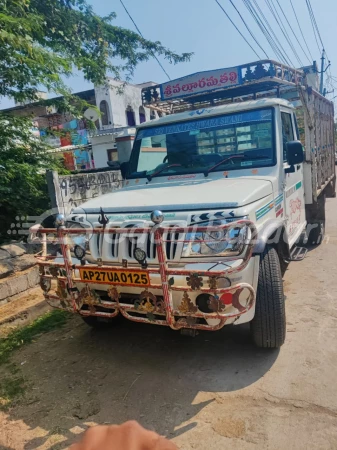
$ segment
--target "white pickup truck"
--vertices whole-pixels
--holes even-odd
[[[325,197],[335,195],[335,164],[333,104],[310,87],[305,72],[268,60],[232,68],[194,74],[162,85],[145,88],[142,95],[144,105],[157,111],[163,117],[138,126],[130,161],[121,166],[126,183],[122,189],[91,200],[77,208],[66,218],[58,216],[55,229],[33,228],[42,235],[57,234],[60,240],[63,260],[52,260],[46,253],[46,238],[43,254],[39,261],[41,268],[41,286],[50,305],[78,312],[88,324],[101,326],[102,321],[113,321],[119,313],[133,321],[169,326],[176,330],[217,330],[228,324],[250,323],[253,340],[258,347],[276,348],[284,343],[286,332],[285,305],[282,277],[290,261],[303,259],[307,249],[296,245],[305,231],[310,244],[320,244],[324,234],[325,212]]]

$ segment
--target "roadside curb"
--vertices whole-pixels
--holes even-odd
[[[16,295],[26,294],[29,289],[34,288],[38,285],[39,281],[39,268],[36,266],[27,269],[21,272],[15,273],[6,278],[0,280],[0,305],[12,302]]]

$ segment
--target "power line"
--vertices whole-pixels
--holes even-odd
[[[261,58],[258,54],[250,44],[243,34],[242,34],[238,28],[232,20],[225,10],[219,2],[220,1],[216,0],[215,1],[219,6],[224,13],[235,28],[241,36],[253,51],[260,60]]]
[[[321,53],[321,49],[319,45],[318,40],[316,35],[316,31],[312,14],[312,11],[308,2],[308,0],[306,0],[307,7],[308,9],[309,15],[311,22],[314,33],[315,40],[319,51],[319,53]]]
[[[121,3],[124,9],[134,25],[140,36],[144,39],[145,39],[143,35],[135,22],[124,4],[122,0],[120,0]],[[170,81],[171,79],[170,77],[163,66],[153,51],[150,51],[151,54],[157,62]]]
[[[331,72],[330,75],[329,75],[332,80],[336,82],[337,82],[337,78],[331,75]]]
[[[229,0],[232,5],[240,17],[245,26],[252,37],[256,43],[260,48],[262,51],[266,56],[269,60],[269,57],[266,52],[259,43],[248,26],[241,14],[234,4],[232,0]]]
[[[303,53],[304,53],[310,64],[312,62],[303,48],[299,40],[292,27],[281,6],[279,2],[279,0],[276,0],[279,7],[288,25],[294,36],[301,48]]]
[[[244,4],[248,10],[259,27],[262,33],[265,37],[267,40],[267,41],[274,52],[276,52],[276,51],[269,39],[268,34],[267,36],[263,28],[256,17],[255,16],[249,5],[246,0],[243,0]]]
[[[337,88],[335,84],[336,82],[337,84],[337,78],[332,76],[331,71],[331,67],[328,65],[326,68],[327,71],[328,69],[327,77],[325,82],[325,86],[327,90],[328,91],[332,90],[333,91]],[[330,91],[329,93],[331,93]]]
[[[300,65],[300,66],[304,66],[300,59],[298,54],[289,36],[285,26],[278,12],[276,7],[273,2],[273,0],[266,0],[267,5],[280,29],[287,42],[295,57]],[[293,66],[295,65],[292,62]]]
[[[310,51],[310,49],[305,38],[297,16],[292,0],[290,0],[291,5],[296,19],[297,23],[303,39],[306,45],[306,46],[311,58],[311,63],[314,59]]]
[[[325,52],[325,47],[323,42],[321,36],[317,23],[313,10],[311,5],[310,0],[306,0],[306,2],[310,17],[314,31],[314,34],[316,29],[317,35],[318,37],[322,47],[322,56],[321,58],[323,64],[324,60],[324,54],[326,54],[328,61],[328,66],[324,69],[323,65],[322,63],[321,74],[321,83],[322,83],[322,79],[324,75],[324,74],[327,70],[329,68],[330,64],[329,58],[326,51]],[[316,42],[318,46],[319,47],[317,40],[316,34],[315,35]],[[328,79],[326,80],[326,84],[327,86]],[[321,91],[322,89],[322,84],[321,85]],[[330,74],[331,76],[331,71]]]
[[[290,64],[285,56],[283,55],[275,41],[271,35],[255,10],[253,6],[250,2],[250,0],[243,0],[244,3],[246,7],[250,13],[268,42],[270,46],[276,55],[278,59],[279,59],[289,65],[291,65]]]
[[[306,0],[307,5],[312,23],[315,27],[321,44],[323,53],[325,52],[330,65],[330,59],[326,51],[326,48],[322,40],[321,36],[317,23],[313,10],[312,6],[311,5],[310,0]],[[317,43],[317,39],[316,39],[316,43]],[[315,37],[316,38],[316,35]]]
[[[285,38],[300,66],[304,66],[303,65],[293,45],[284,25],[275,5],[273,4],[273,0],[266,0],[268,6],[274,17],[274,18],[278,25],[281,30],[281,31]]]
[[[316,28],[319,39],[322,46],[322,48],[326,48],[325,47],[322,40],[317,23],[315,17],[310,1],[311,0],[306,0],[307,5],[311,12],[311,13],[315,27]]]
[[[281,60],[285,61],[287,65],[288,64],[289,66],[289,62],[287,61],[286,52],[278,39],[271,26],[268,20],[261,9],[256,0],[253,0],[254,3],[256,7],[260,13],[266,24],[270,32],[273,36],[275,45],[278,46],[279,53],[281,56]]]

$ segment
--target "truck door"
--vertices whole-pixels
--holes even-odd
[[[294,173],[285,173],[284,194],[285,215],[289,244],[291,248],[300,235],[305,226],[305,204],[304,197],[303,174],[303,164],[299,164],[294,167]],[[295,127],[295,119],[293,113],[288,110],[281,110],[282,133],[283,163],[284,170],[290,167],[287,160],[286,143],[289,141],[300,139],[297,135],[297,127]]]

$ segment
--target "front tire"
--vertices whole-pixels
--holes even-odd
[[[263,348],[279,348],[285,342],[286,330],[285,301],[284,297],[282,276],[279,258],[275,248],[267,245],[260,259],[256,304],[255,315],[251,323],[251,335],[256,346]]]

